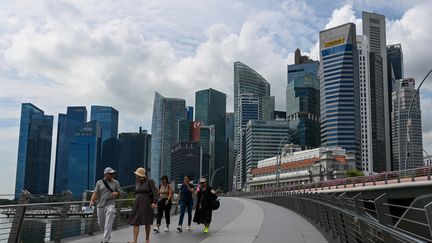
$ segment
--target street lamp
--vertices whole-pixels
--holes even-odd
[[[408,118],[407,123],[406,129],[407,131],[405,145],[405,170],[407,169],[408,155],[409,157],[408,147],[408,143],[410,139],[409,137],[411,122],[411,111],[414,101],[417,96],[420,89],[422,85],[427,78],[432,72],[432,70],[431,68],[420,84],[415,92],[413,97],[412,97],[408,111],[407,118]],[[400,93],[399,95],[399,100],[400,98]],[[399,110],[400,112],[400,108],[399,106]],[[400,129],[399,132],[400,134]]]
[[[219,171],[225,168],[224,167],[223,165],[222,167],[220,167],[213,172],[210,180],[210,184],[211,186],[214,184],[212,184],[215,174]]]

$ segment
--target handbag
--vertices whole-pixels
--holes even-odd
[[[215,196],[215,197],[212,198],[211,203],[211,209],[213,210],[217,210],[220,206],[220,200],[219,198]]]

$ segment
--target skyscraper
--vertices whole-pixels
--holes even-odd
[[[419,167],[423,165],[423,155],[422,127],[421,120],[420,100],[419,93],[416,97],[413,104],[409,118],[411,118],[409,122],[408,115],[409,107],[416,91],[415,86],[415,80],[412,78],[407,78],[405,79],[397,80],[397,86],[395,90],[392,94],[393,111],[392,114],[392,127],[393,135],[392,133],[393,162],[393,170],[404,170]],[[407,138],[407,133],[410,136]]]
[[[151,149],[151,161],[150,174],[152,178],[159,178],[164,175],[167,175],[170,179],[171,165],[171,150],[178,140],[178,121],[186,119],[185,107],[186,103],[184,99],[168,98],[164,97],[157,92],[155,92],[154,106],[153,107]]]
[[[91,106],[91,116],[90,121],[92,121],[96,120],[100,124],[102,131],[102,142],[110,138],[117,138],[118,134],[118,126],[119,112],[115,109],[113,107],[103,106]]]
[[[117,167],[118,173],[117,178],[121,186],[126,186],[135,185],[135,176],[132,172],[136,170],[136,168],[141,167],[145,168],[148,171],[150,167],[150,160],[151,140],[151,136],[146,130],[142,130],[141,126],[137,134],[136,132],[130,133],[123,133],[119,134],[120,155],[119,162],[119,166]]]
[[[86,123],[76,128],[73,141],[70,145],[68,168],[68,188],[73,194],[75,198],[80,198],[82,194],[85,190],[91,190],[95,187],[96,180],[103,177],[103,171],[96,171],[96,167],[100,159],[101,151],[101,135],[102,131],[98,122],[94,120]]]
[[[44,111],[29,103],[23,103],[21,106],[21,115],[19,141],[15,190],[15,199],[19,196],[20,192],[24,189],[33,194],[47,194],[49,186],[50,165],[52,140],[53,120],[53,116],[44,115]]]
[[[213,170],[209,172],[209,177],[212,176],[213,172],[220,168],[216,173],[212,182],[214,187],[221,187],[222,190],[227,191],[228,187],[227,178],[227,174],[228,166],[226,156],[226,139],[225,141],[226,129],[225,119],[226,111],[226,95],[219,91],[212,89],[206,89],[195,92],[195,120],[202,121],[205,126],[214,125],[215,133],[215,147],[214,164],[209,168],[213,168]]]
[[[193,181],[198,182],[200,175],[200,147],[198,142],[190,141],[183,141],[176,144],[172,149],[172,157],[171,166],[172,180],[177,184],[182,183],[184,176],[186,175],[190,176]]]
[[[387,48],[387,68],[388,84],[389,94],[391,94],[394,90],[394,88],[396,84],[396,80],[403,79],[404,75],[403,60],[403,54],[401,44],[396,44],[392,45],[388,45]]]
[[[356,41],[356,37],[355,24],[348,23],[343,25],[328,29],[320,32],[320,74],[321,124],[321,146],[340,146],[348,151],[356,154],[357,164],[358,168],[361,168],[360,160],[361,156],[360,145],[360,113],[359,80],[359,62]]]
[[[233,149],[234,133],[234,113],[232,112],[227,112],[226,115],[226,133],[225,137],[226,141],[226,155],[228,163],[228,172],[227,170],[228,176],[228,191],[231,191],[233,186],[233,176],[235,165]]]
[[[297,130],[293,137],[293,143],[299,145],[304,149],[316,148],[320,146],[320,123],[319,119],[320,115],[320,83],[318,75],[319,62],[310,60],[307,58],[302,61],[306,64],[300,64],[288,65],[286,97],[286,116],[291,130]],[[298,49],[296,51],[300,56],[300,50]]]
[[[391,118],[389,102],[389,97],[387,65],[386,33],[386,29],[385,16],[380,14],[366,12],[362,12],[363,34],[367,37],[369,44],[370,52],[374,54],[376,59],[375,62],[380,61],[377,59],[381,59],[381,65],[370,64],[375,67],[375,71],[371,74],[371,81],[382,82],[382,97],[384,98],[384,107],[383,111],[384,115],[384,124],[382,125],[384,128],[384,143],[385,155],[380,157],[380,159],[374,162],[374,171],[379,170],[391,170],[391,146],[390,142],[391,138]],[[378,106],[381,107],[379,100]],[[378,87],[381,87],[380,83]],[[374,103],[374,100],[370,101]],[[378,112],[382,112],[380,109]]]
[[[68,179],[69,175],[68,168],[70,145],[74,139],[74,135],[78,126],[80,126],[87,122],[87,110],[85,106],[74,106],[70,107],[67,107],[67,114],[59,114],[58,125],[57,139],[56,158],[55,173],[54,178],[54,193],[59,194],[68,189]]]

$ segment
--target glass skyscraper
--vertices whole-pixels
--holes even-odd
[[[356,154],[357,166],[361,170],[360,157],[361,159],[360,142],[360,108],[359,85],[359,62],[356,41],[355,24],[349,23],[340,26],[325,30],[320,32],[320,73],[321,125],[321,146],[338,146],[344,148],[348,152],[352,152]]]
[[[97,179],[101,179],[103,176],[103,171],[96,171],[96,167],[100,159],[101,151],[101,134],[102,132],[101,127],[97,121],[91,121],[78,127],[75,131],[74,140],[70,145],[68,169],[68,188],[73,194],[74,198],[80,198],[82,194],[85,190],[93,190]]]
[[[186,120],[186,114],[185,110],[186,104],[185,100],[173,98],[165,98],[157,92],[155,92],[152,121],[151,156],[151,168],[150,166],[151,174],[150,172],[151,178],[159,178],[164,175],[167,175],[170,179],[171,165],[171,150],[178,140],[178,124],[179,120]]]
[[[42,110],[30,103],[23,103],[21,106],[21,115],[19,141],[16,178],[15,191],[15,198],[19,197],[21,191],[24,189],[33,194],[48,194],[49,184],[52,138],[53,122],[53,116],[45,115]]]
[[[91,116],[90,121],[94,121],[96,120],[100,124],[102,131],[102,142],[110,138],[117,138],[118,132],[118,126],[119,112],[115,109],[113,107],[103,106],[91,106]]]
[[[215,169],[209,172],[209,179],[213,172],[218,169],[224,167],[220,171],[216,172],[213,182],[212,181],[214,187],[221,187],[222,190],[227,191],[228,187],[227,180],[227,173],[228,167],[226,155],[226,139],[225,141],[226,129],[225,119],[226,111],[226,94],[213,89],[207,89],[195,92],[195,121],[202,121],[204,126],[214,125],[215,131],[215,146],[214,165],[209,167]]]
[[[310,62],[303,64],[288,65],[288,81],[286,93],[286,115],[290,129],[297,131],[293,135],[292,142],[300,146],[304,149],[316,148],[320,146],[320,123],[319,119],[320,115],[320,83],[318,75],[319,62],[315,61],[310,61]]]
[[[85,106],[75,106],[71,107],[67,107],[67,114],[59,114],[58,123],[57,141],[56,156],[56,160],[54,180],[54,193],[59,194],[68,189],[68,179],[69,173],[68,168],[69,156],[70,144],[74,141],[74,137],[77,127],[83,125],[87,120],[87,110]]]
[[[234,182],[236,189],[242,189],[243,184],[246,182],[245,173],[245,162],[244,147],[242,144],[242,140],[244,137],[244,132],[242,132],[242,125],[245,129],[247,122],[242,121],[240,116],[241,102],[241,96],[247,94],[259,100],[258,105],[258,116],[257,120],[266,120],[273,119],[274,108],[275,106],[274,101],[275,103],[274,97],[270,97],[270,85],[261,75],[251,68],[240,62],[235,62],[234,65],[234,145],[234,155],[236,172],[234,172],[235,182]],[[246,117],[245,108],[243,111],[243,121]]]

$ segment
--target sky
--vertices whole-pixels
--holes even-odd
[[[286,66],[293,63],[294,49],[299,48],[314,59],[318,59],[318,39],[320,30],[351,22],[357,24],[357,34],[361,34],[361,11],[377,12],[386,16],[387,44],[401,43],[404,54],[404,67],[405,77],[414,77],[418,85],[432,65],[432,27],[429,23],[432,1],[411,0],[376,1],[368,0],[333,1],[267,0],[258,1],[238,0],[175,0],[153,1],[129,0],[125,1],[53,0],[0,1],[0,164],[0,194],[14,193],[21,103],[30,102],[54,117],[51,178],[52,185],[54,169],[58,113],[66,113],[66,106],[83,105],[105,105],[113,107],[120,111],[119,132],[137,132],[139,126],[150,131],[154,92],[158,91],[164,96],[186,99],[187,105],[194,105],[194,93],[202,89],[213,88],[227,94],[227,111],[233,111],[233,62],[241,61],[257,71],[271,83],[271,93],[276,97],[276,109],[285,111]],[[432,81],[430,77],[421,88],[421,100],[424,149],[432,153]]]

